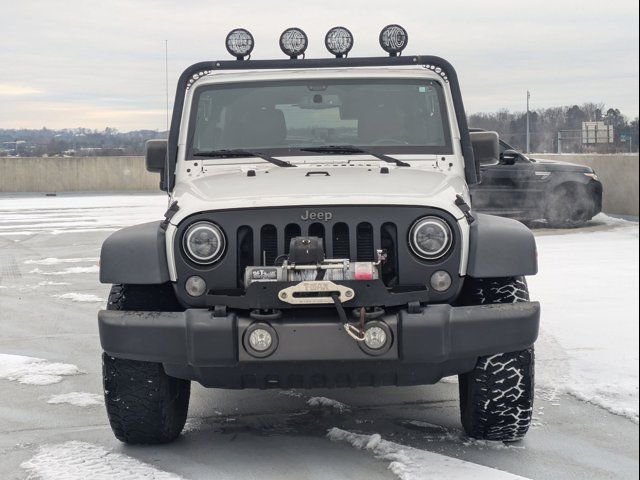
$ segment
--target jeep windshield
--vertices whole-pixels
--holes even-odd
[[[327,155],[324,147],[335,148],[342,145],[373,154],[452,154],[450,132],[443,89],[439,82],[429,80],[380,79],[324,79],[320,81],[278,81],[207,85],[198,88],[195,93],[191,113],[187,159],[202,158],[206,153],[224,150],[258,150],[272,156],[313,155]]]

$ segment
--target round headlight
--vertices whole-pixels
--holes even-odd
[[[409,241],[410,246],[416,255],[429,260],[440,258],[448,252],[452,243],[452,233],[448,224],[443,220],[437,217],[425,217],[415,222],[410,232]]]
[[[223,233],[219,227],[214,224],[207,222],[196,222],[187,229],[183,237],[183,247],[185,252],[190,259],[196,263],[203,264],[209,264],[214,262],[219,259],[224,251],[225,243],[225,238]]]

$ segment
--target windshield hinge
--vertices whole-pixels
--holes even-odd
[[[466,219],[469,224],[471,224],[476,220],[471,214],[471,207],[467,204],[462,195],[458,194],[456,196],[455,204],[462,212]]]
[[[165,219],[161,224],[160,227],[165,231],[169,224],[172,217],[178,212],[180,208],[178,205],[178,201],[173,201],[167,210],[164,215]]]

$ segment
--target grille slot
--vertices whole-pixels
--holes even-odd
[[[398,258],[397,229],[395,224],[389,222],[382,224],[381,231],[381,249],[386,250],[387,254],[387,260],[382,266],[382,279],[386,286],[394,286],[398,284]]]
[[[349,228],[347,224],[342,222],[336,224],[333,226],[332,247],[332,258],[349,258],[350,254],[349,232]]]
[[[260,241],[260,249],[262,257],[259,261],[264,262],[264,265],[269,266],[273,265],[278,255],[277,232],[275,225],[265,225],[261,228]]]
[[[248,226],[242,226],[238,228],[236,246],[237,244],[237,283],[240,288],[242,286],[244,279],[244,272],[247,266],[254,265],[253,236],[253,229]]]
[[[374,247],[373,228],[371,224],[366,222],[363,222],[358,224],[356,232],[357,252],[357,261],[374,261]]]

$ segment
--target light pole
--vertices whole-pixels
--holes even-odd
[[[530,97],[530,93],[527,89],[526,114],[526,153],[529,154],[530,152],[530,114],[529,103]]]

